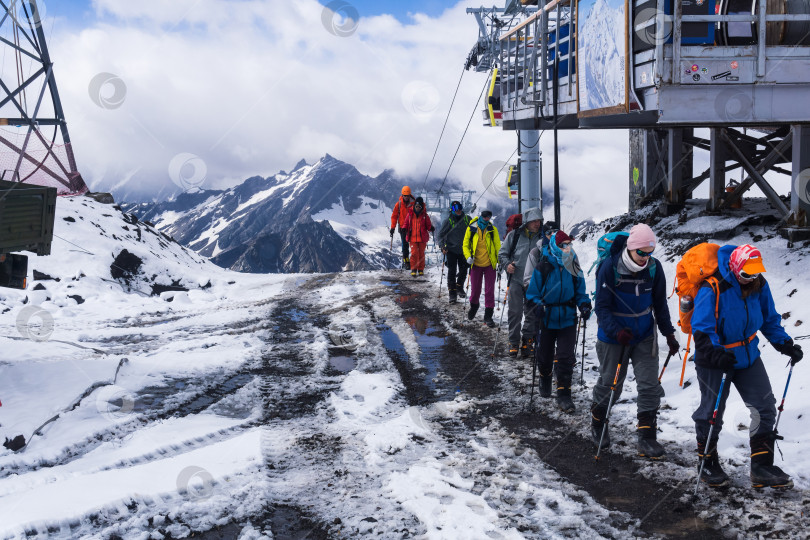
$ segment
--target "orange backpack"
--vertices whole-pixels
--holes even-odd
[[[680,382],[682,387],[686,363],[689,357],[692,334],[691,320],[694,310],[694,300],[704,281],[708,283],[714,291],[716,299],[715,310],[715,319],[719,314],[719,280],[714,275],[718,269],[718,261],[717,254],[720,246],[712,243],[702,243],[689,249],[677,264],[674,288],[674,293],[678,293],[679,301],[679,325],[682,332],[688,334],[687,349],[684,359]]]

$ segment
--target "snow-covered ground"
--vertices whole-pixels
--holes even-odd
[[[364,533],[385,538],[615,538],[650,535],[649,518],[601,497],[595,482],[572,481],[528,440],[551,440],[556,433],[531,425],[520,428],[510,421],[521,414],[556,422],[567,437],[583,437],[588,425],[588,389],[575,389],[578,413],[568,418],[535,397],[535,412],[525,412],[531,364],[492,356],[492,340],[505,335],[462,320],[463,305],[448,307],[434,267],[423,282],[398,271],[310,275],[245,275],[222,270],[147,226],[87,198],[59,199],[53,256],[30,259],[29,267],[59,279],[33,282],[27,291],[0,290],[0,439],[23,435],[28,445],[16,453],[0,446],[0,537],[177,538],[212,529],[210,538],[355,537]],[[780,427],[785,470],[793,475],[798,488],[780,498],[747,490],[747,411],[733,391],[719,448],[736,487],[727,495],[705,492],[694,516],[724,526],[731,536],[803,537],[803,502],[810,478],[810,449],[805,441],[808,376],[802,362],[795,370]],[[695,476],[691,414],[699,399],[692,365],[686,367],[687,388],[678,388],[680,366],[672,360],[662,381],[667,394],[659,434],[671,457],[665,462],[639,465],[634,477],[674,492],[664,507],[687,497]],[[807,247],[791,252],[777,236],[756,240],[763,252],[769,280],[789,333],[799,337],[808,328]],[[679,225],[677,215],[655,225],[667,238],[657,252],[671,284],[677,250],[697,237],[723,231],[716,217]],[[635,390],[630,373],[623,398],[615,408],[614,438],[629,441],[610,450],[619,457],[634,460]],[[762,353],[775,391],[780,398],[787,372],[784,358],[766,345]],[[115,281],[110,268],[123,249],[143,260],[139,270]],[[590,267],[600,224],[577,247],[584,269]],[[751,241],[752,235],[769,233],[743,219],[729,243]],[[586,385],[593,383],[595,328],[588,328]],[[365,223],[360,211],[352,232],[372,234],[377,221]],[[563,456],[574,463],[592,464],[592,454]],[[155,285],[185,287],[152,295]],[[688,535],[692,514],[688,522],[673,532]]]

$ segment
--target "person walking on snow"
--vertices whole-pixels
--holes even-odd
[[[402,250],[403,268],[406,268],[410,261],[409,254],[409,246],[403,229],[409,210],[413,207],[414,201],[409,186],[404,186],[401,191],[401,196],[395,205],[392,212],[391,221],[390,235],[393,239],[394,232],[398,225],[402,244]]]
[[[632,361],[638,391],[637,406],[638,455],[658,460],[666,453],[657,440],[657,413],[664,391],[658,380],[658,342],[654,325],[665,336],[670,354],[676,354],[680,348],[668,310],[666,282],[663,266],[652,255],[657,242],[654,232],[645,224],[637,224],[631,228],[629,236],[618,236],[612,245],[609,256],[601,263],[597,272],[595,307],[598,325],[597,355],[600,363],[599,378],[593,389],[592,420],[592,439],[599,446],[618,363],[622,366],[615,387],[614,403],[620,399],[628,361]],[[610,445],[609,434],[606,429],[602,449]]]
[[[544,247],[541,238],[527,259],[532,268],[527,265],[523,281],[529,280],[526,289],[526,302],[536,314],[539,328],[535,353],[540,375],[540,397],[551,397],[552,370],[556,371],[557,387],[556,403],[564,412],[573,412],[575,408],[571,395],[571,382],[576,359],[576,340],[577,306],[584,320],[589,319],[592,307],[586,291],[585,279],[572,246],[572,240],[563,230],[552,235],[548,244]]]
[[[761,274],[766,272],[760,251],[752,245],[735,246],[727,245],[718,250],[718,270],[714,275],[718,280],[719,297],[708,283],[704,282],[694,300],[694,310],[691,321],[696,348],[695,363],[701,396],[700,405],[691,417],[695,423],[698,451],[705,464],[700,479],[713,487],[727,486],[729,479],[721,467],[717,451],[717,442],[723,424],[722,417],[732,383],[751,412],[750,443],[751,454],[750,475],[752,487],[793,487],[793,479],[774,464],[774,442],[780,438],[774,430],[776,414],[775,399],[759,350],[757,332],[761,332],[781,354],[788,356],[793,365],[804,357],[800,346],[796,345],[781,325],[781,316],[776,310],[769,284]],[[727,378],[720,401],[711,441],[707,440],[719,389],[724,372]]]
[[[451,212],[447,220],[443,223],[439,233],[439,243],[442,253],[446,255],[446,262],[448,270],[447,282],[448,286],[450,303],[455,303],[458,297],[465,298],[463,287],[467,276],[468,266],[465,259],[463,248],[464,238],[471,219],[464,213],[462,204],[458,201],[453,201],[450,208]]]
[[[467,264],[471,266],[470,275],[472,286],[470,297],[470,306],[467,316],[468,320],[473,320],[479,307],[482,278],[484,281],[485,302],[484,321],[489,327],[496,327],[493,317],[495,302],[494,290],[497,264],[497,255],[501,245],[498,231],[490,221],[493,213],[488,210],[483,210],[479,218],[471,222],[466,231],[463,244],[463,251]]]
[[[527,356],[533,352],[534,346],[534,312],[524,305],[525,288],[523,278],[526,266],[526,262],[530,252],[541,236],[540,229],[542,225],[542,212],[540,208],[533,208],[526,211],[523,218],[523,225],[509,232],[501,245],[498,255],[499,262],[509,275],[508,300],[509,356],[516,357],[520,348],[523,355]]]
[[[410,260],[411,276],[424,275],[425,261],[425,249],[430,237],[429,233],[435,231],[430,219],[425,209],[422,197],[417,197],[406,218],[403,228],[407,242],[409,242],[411,254]]]

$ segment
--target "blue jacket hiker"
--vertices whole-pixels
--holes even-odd
[[[571,397],[571,381],[576,359],[575,355],[577,312],[577,306],[585,320],[590,316],[591,304],[587,294],[584,276],[580,268],[576,254],[571,246],[572,240],[564,231],[558,231],[552,235],[548,244],[543,247],[543,239],[539,240],[529,256],[532,267],[527,266],[525,276],[531,275],[526,292],[526,301],[537,316],[539,329],[535,351],[540,377],[540,397],[551,396],[552,370],[556,371],[557,387],[556,403],[564,412],[573,412],[575,407]]]
[[[737,246],[721,246],[717,254],[718,270],[714,275],[719,296],[708,281],[703,283],[696,296],[691,322],[696,347],[695,362],[701,397],[700,405],[692,417],[695,423],[699,457],[704,461],[701,479],[713,487],[722,487],[728,484],[728,477],[720,466],[717,450],[717,440],[723,424],[722,418],[732,383],[751,412],[750,442],[751,454],[751,481],[753,487],[792,487],[794,481],[779,468],[773,465],[775,442],[778,438],[774,425],[776,417],[775,399],[759,350],[759,331],[780,352],[790,357],[793,364],[801,360],[803,353],[784,330],[768,283],[761,274],[765,271],[760,251],[751,245]],[[725,378],[714,428],[708,441],[710,426],[724,374]]]
[[[605,448],[611,443],[606,428],[603,440],[602,435],[609,404],[618,401],[622,390],[628,362],[632,362],[638,391],[637,407],[638,425],[638,454],[644,457],[659,459],[664,455],[664,448],[656,441],[657,413],[664,391],[658,380],[658,347],[655,325],[667,339],[670,354],[676,354],[680,348],[668,310],[666,280],[663,267],[652,255],[657,243],[654,232],[645,223],[632,226],[629,236],[617,236],[611,246],[610,253],[597,270],[595,308],[599,328],[596,349],[600,364],[599,378],[593,389],[592,420],[592,436],[594,443]]]

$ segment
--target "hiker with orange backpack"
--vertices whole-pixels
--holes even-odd
[[[499,265],[508,273],[508,301],[509,357],[517,357],[519,350],[524,358],[532,355],[534,351],[534,334],[535,320],[534,311],[524,301],[526,290],[523,278],[529,253],[537,243],[541,235],[540,230],[542,223],[542,210],[538,208],[532,208],[526,211],[519,226],[508,232],[502,243],[498,255]]]
[[[658,344],[655,325],[666,338],[670,353],[676,354],[680,348],[668,310],[666,279],[663,267],[652,255],[657,243],[654,231],[644,223],[632,227],[628,236],[617,235],[612,240],[609,253],[597,269],[595,308],[598,325],[597,355],[600,363],[599,378],[593,389],[592,420],[591,438],[600,450],[611,445],[607,428],[610,404],[618,401],[626,374],[628,361],[632,362],[638,391],[637,406],[638,455],[659,460],[666,452],[657,440],[657,414],[664,391],[658,380]]]
[[[395,205],[392,212],[390,233],[391,239],[398,226],[402,244],[403,269],[410,267],[409,246],[404,229],[405,221],[408,215],[409,211],[413,206],[414,200],[409,186],[404,186],[401,191],[401,196]]]
[[[425,249],[430,237],[430,233],[435,230],[428,215],[422,197],[417,197],[405,221],[403,228],[406,238],[410,245],[411,256],[410,258],[411,276],[415,277],[424,275],[425,262]]]
[[[776,310],[770,287],[762,275],[765,271],[761,252],[752,245],[718,247],[713,244],[702,244],[688,251],[679,265],[679,271],[684,265],[684,261],[707,260],[700,269],[708,276],[713,265],[712,252],[716,252],[716,273],[701,282],[694,299],[694,307],[690,322],[695,344],[695,366],[701,394],[700,405],[691,417],[695,423],[699,460],[700,480],[714,487],[728,486],[729,478],[720,465],[717,446],[726,401],[732,383],[751,412],[750,444],[751,454],[750,476],[753,487],[791,488],[793,480],[778,467],[773,465],[775,440],[781,439],[774,430],[776,415],[775,398],[759,350],[757,333],[761,332],[780,353],[789,357],[792,365],[800,361],[804,354],[782,327],[781,316]],[[683,280],[679,279],[678,284],[680,296]],[[693,262],[691,270],[699,266]]]

